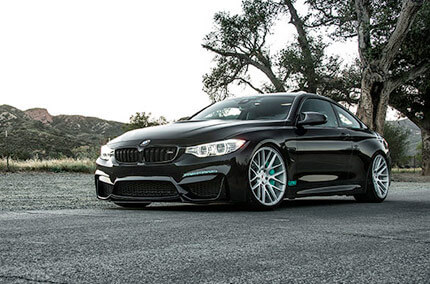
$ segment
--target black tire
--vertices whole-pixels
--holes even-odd
[[[268,210],[273,210],[277,208],[283,202],[287,189],[287,177],[288,179],[287,170],[287,166],[285,161],[282,155],[278,149],[272,146],[265,145],[261,147],[260,147],[253,155],[248,166],[248,207],[253,210],[263,211]],[[279,201],[275,203],[277,204],[268,205],[262,204],[257,198],[254,194],[251,188],[252,186],[250,180],[250,170],[251,164],[254,158],[258,152],[263,149],[269,149],[277,153],[281,159],[284,168],[285,174],[285,187],[284,191],[281,195]]]
[[[366,192],[361,194],[358,194],[354,195],[355,200],[359,202],[368,203],[379,203],[383,202],[386,198],[388,193],[388,191],[384,197],[379,197],[376,191],[375,184],[373,176],[373,165],[375,161],[375,160],[378,156],[382,157],[388,166],[388,162],[384,155],[380,154],[375,154],[370,165],[368,170],[367,179]],[[389,175],[388,178],[390,178]]]
[[[143,208],[149,205],[151,203],[142,203],[126,202],[113,202],[117,205],[124,208]]]

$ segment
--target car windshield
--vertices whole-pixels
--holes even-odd
[[[274,96],[269,95],[263,96],[231,99],[216,103],[203,110],[191,118],[191,120],[211,120],[215,119],[228,120],[281,120],[286,119],[289,113],[294,96]]]

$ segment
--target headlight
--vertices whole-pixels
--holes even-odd
[[[114,150],[110,148],[106,145],[102,146],[101,149],[100,158],[104,160],[110,160],[110,158],[114,156]]]
[[[228,140],[209,143],[195,146],[187,147],[185,153],[192,154],[198,157],[218,156],[228,154],[233,152],[237,150],[247,141],[239,139],[230,139]]]

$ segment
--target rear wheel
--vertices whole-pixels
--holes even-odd
[[[248,172],[251,203],[259,208],[266,209],[271,209],[277,207],[282,201],[285,194],[287,182],[287,173],[285,163],[283,158],[279,151],[274,148],[269,146],[265,146],[257,150],[253,156],[249,165],[249,170]]]
[[[359,194],[354,196],[357,201],[364,202],[382,202],[387,196],[389,188],[390,182],[389,167],[386,158],[381,154],[377,154],[373,159],[371,167],[369,171],[368,180],[367,190],[365,194]]]
[[[113,202],[117,205],[124,208],[143,208],[149,205],[151,203],[142,203],[126,202]]]

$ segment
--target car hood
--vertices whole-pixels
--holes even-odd
[[[109,145],[115,146],[117,144],[132,144],[137,142],[139,143],[146,140],[151,140],[151,144],[161,143],[162,144],[192,145],[223,140],[237,136],[245,132],[261,129],[263,127],[273,126],[281,123],[277,122],[259,121],[234,121],[212,120],[206,120],[196,121],[191,120],[172,123],[167,125],[144,128],[130,131],[112,140]]]

